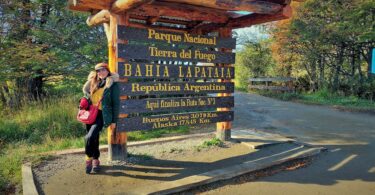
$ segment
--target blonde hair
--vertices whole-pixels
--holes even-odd
[[[90,95],[92,96],[98,89],[98,84],[100,80],[97,73],[95,72],[97,71],[91,71],[89,75],[90,87]]]
[[[100,79],[96,71],[91,71],[89,75],[90,87],[90,96],[91,96],[99,89],[98,85],[100,81]],[[108,71],[108,75],[107,77],[111,76],[112,75],[111,72]],[[107,79],[106,84],[108,84],[108,80]]]

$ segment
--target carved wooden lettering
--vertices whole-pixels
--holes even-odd
[[[197,35],[186,33],[178,33],[159,30],[151,29],[144,29],[134,28],[122,26],[118,26],[118,33],[119,39],[125,40],[144,41],[150,43],[158,43],[177,44],[181,44],[195,46],[200,47],[223,48],[229,48],[234,49],[236,45],[236,39],[230,38],[220,38],[211,36]]]
[[[196,110],[194,111],[222,107],[229,108],[234,106],[234,97],[185,97],[183,98],[153,98],[137,100],[136,99],[132,99],[121,101],[121,107],[120,112],[121,114],[142,113],[151,113],[171,111],[189,111]]]
[[[197,94],[218,93],[234,93],[234,83],[230,82],[223,83],[217,82],[206,82],[208,83],[200,82],[144,82],[140,83],[134,82],[132,83],[120,83],[120,94],[124,96],[125,95],[133,96],[136,95],[154,95],[161,94],[165,95],[184,94]]]
[[[190,125],[202,124],[206,124],[227,121],[232,121],[234,116],[233,111],[225,111],[223,112],[197,112],[177,114],[171,114],[161,115],[147,116],[127,118],[123,118],[119,119],[118,126],[118,131],[126,131],[147,130],[163,128]]]
[[[118,68],[118,72],[121,78],[158,78],[162,79],[175,78],[187,78],[210,79],[234,79],[234,67],[203,66],[196,66],[174,65],[161,65],[157,64],[131,63],[119,63]]]
[[[235,61],[235,53],[229,53],[213,51],[209,51],[197,48],[186,49],[182,49],[171,46],[170,47],[162,46],[152,46],[134,45],[130,45],[118,44],[118,53],[119,57],[126,59],[136,59],[152,61],[173,61],[196,62],[219,63],[233,64]]]

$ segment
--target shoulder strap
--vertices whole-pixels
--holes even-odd
[[[97,107],[99,107],[104,97],[104,93],[102,97],[97,104]]]

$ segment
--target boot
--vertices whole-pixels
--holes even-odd
[[[92,158],[86,158],[86,174],[90,174],[93,167],[93,165],[92,167],[93,162]]]
[[[100,170],[100,163],[99,159],[94,159],[93,162],[93,168],[92,169],[94,173],[98,173]]]

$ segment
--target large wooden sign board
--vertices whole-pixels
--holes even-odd
[[[152,29],[141,29],[129,28],[122,26],[118,26],[118,37],[128,43],[126,44],[119,44],[118,49],[118,54],[120,58],[145,60],[152,61],[156,61],[160,60],[165,61],[180,61],[195,62],[218,63],[226,63],[230,64],[235,62],[235,54],[232,53],[216,51],[215,48],[226,48],[235,49],[235,39],[227,38],[222,39],[220,38],[209,36],[195,35],[187,33],[179,33],[163,31]]]
[[[118,36],[120,40],[118,47],[118,56],[126,61],[118,63],[118,72],[121,79],[137,79],[137,82],[120,83],[120,96],[142,96],[146,95],[159,96],[164,98],[131,99],[121,100],[120,114],[149,113],[154,115],[123,118],[118,122],[118,132],[141,130],[147,130],[185,125],[191,125],[224,122],[233,120],[233,111],[212,111],[212,109],[223,108],[230,108],[234,106],[234,97],[216,97],[208,94],[227,93],[234,93],[234,82],[218,82],[214,79],[221,79],[230,80],[234,78],[234,67],[220,67],[213,65],[217,63],[228,64],[235,62],[235,54],[231,52],[222,52],[222,48],[233,49],[235,45],[235,39],[196,35],[155,30],[151,29],[137,29],[118,26]],[[196,63],[201,62],[213,64],[211,66],[189,65],[173,65],[175,62],[183,62]],[[144,79],[161,79],[164,81],[146,82],[138,81]],[[190,81],[165,82],[169,79],[187,79]],[[167,97],[173,95],[194,95],[194,97]],[[173,114],[159,114],[167,112],[178,112]],[[160,64],[160,62],[168,62],[173,64]],[[140,59],[143,63],[138,62]]]

